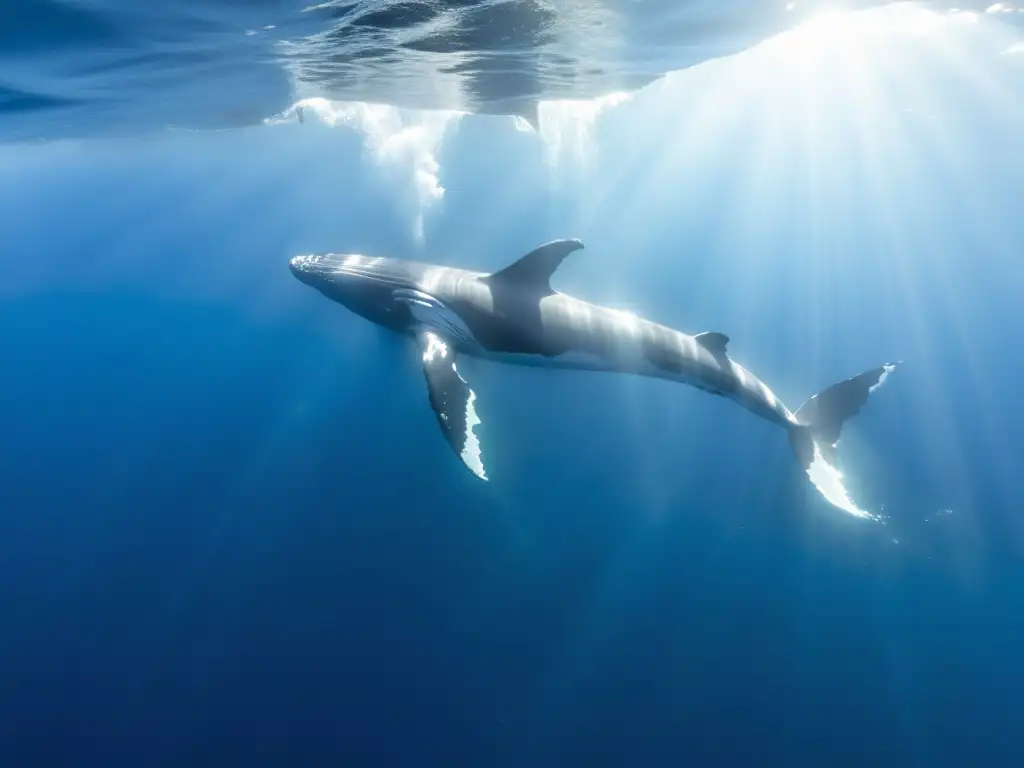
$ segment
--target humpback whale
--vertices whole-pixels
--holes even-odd
[[[488,480],[477,424],[476,393],[459,371],[458,358],[464,354],[506,364],[624,373],[676,381],[733,401],[754,414],[785,429],[799,464],[828,502],[856,516],[874,517],[851,502],[838,471],[836,449],[844,422],[855,415],[898,363],[883,364],[822,390],[792,412],[763,381],[728,356],[729,336],[714,330],[691,335],[619,310],[595,305],[553,290],[550,279],[566,257],[584,246],[579,239],[561,239],[545,243],[497,272],[485,273],[393,258],[336,253],[297,255],[288,263],[295,278],[369,321],[417,340],[429,399],[444,438],[465,466],[480,479]]]

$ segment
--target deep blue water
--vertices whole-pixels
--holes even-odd
[[[511,118],[476,114],[447,122],[417,113],[334,106],[371,133],[314,119],[217,131],[145,132],[0,146],[0,617],[0,764],[5,766],[350,765],[358,766],[1005,765],[1019,764],[1024,535],[1020,518],[1022,317],[1024,229],[1024,59],[1014,50],[1021,28],[984,14],[972,22],[940,15],[837,27],[671,75],[586,123],[542,104],[540,134],[517,130]],[[491,481],[482,485],[459,465],[439,434],[413,348],[312,292],[288,274],[292,254],[337,249],[412,258],[483,270],[496,269],[554,237],[580,237],[586,244],[556,274],[556,289],[637,312],[683,330],[728,332],[731,352],[793,407],[828,384],[893,358],[905,362],[843,433],[847,481],[858,502],[887,516],[886,524],[856,519],[826,504],[798,471],[784,433],[721,398],[662,381],[465,363],[484,423]],[[74,47],[36,50],[50,68],[74,70]]]

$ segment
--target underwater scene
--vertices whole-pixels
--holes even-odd
[[[1024,456],[1024,230],[1024,7],[1018,3],[762,0],[169,0],[29,0],[0,7],[0,766],[319,766],[520,768],[634,766],[1012,766],[1024,764],[1024,525],[1018,493]]]

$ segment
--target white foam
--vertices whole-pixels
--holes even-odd
[[[366,146],[380,166],[410,188],[414,197],[413,232],[418,241],[423,239],[425,214],[443,199],[445,190],[440,181],[440,169],[436,155],[450,124],[464,113],[438,110],[422,111],[361,102],[340,102],[314,97],[300,99],[282,113],[266,121],[273,124],[291,121],[310,112],[328,126],[343,125],[360,131],[366,137]]]
[[[365,136],[367,149],[381,168],[391,175],[395,182],[411,190],[414,202],[412,228],[416,240],[423,241],[425,215],[443,199],[445,190],[440,180],[441,170],[436,155],[452,124],[468,113],[454,110],[419,110],[362,102],[334,101],[319,97],[305,97],[297,100],[284,111],[263,121],[272,125],[290,122],[312,116],[331,127],[342,126],[357,130]],[[617,92],[589,100],[559,100],[541,101],[538,106],[538,131],[520,117],[513,117],[513,126],[518,130],[537,133],[549,168],[557,172],[568,160],[580,167],[586,166],[598,153],[593,131],[598,117],[607,110],[630,100],[633,94]]]
[[[566,159],[584,165],[596,156],[597,146],[594,140],[594,127],[600,114],[630,100],[633,94],[617,92],[589,100],[562,100],[540,101],[538,108],[539,135],[543,144],[547,163],[552,170],[557,170]],[[522,126],[523,121],[518,121],[517,126]]]

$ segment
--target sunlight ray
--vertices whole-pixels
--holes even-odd
[[[958,356],[964,361],[963,369],[975,396],[974,412],[978,427],[984,431],[992,458],[1000,466],[991,468],[1008,481],[1014,473],[1005,429],[993,404],[998,402],[993,380],[993,360],[978,349],[977,321],[966,308],[961,293],[962,275],[955,275],[949,268],[955,261],[947,245],[934,230],[925,244],[925,250],[933,255],[929,276],[941,293],[944,311],[951,317],[950,329],[956,340]],[[920,115],[944,112],[935,94],[926,88],[921,94],[923,110],[914,114],[918,126],[914,133],[919,137],[919,152],[931,162],[921,164],[920,174],[934,174],[936,168],[951,180],[950,191],[955,191],[964,213],[963,219],[973,234],[971,239],[980,245],[972,270],[984,271],[986,265],[995,273],[1003,266],[996,263],[1004,249],[998,235],[1002,230],[999,216],[980,204],[972,192],[985,182],[974,164],[968,162],[969,155],[958,154],[954,149],[964,144],[964,137],[945,121],[923,120]],[[997,90],[978,89],[978,101],[991,110],[997,107],[991,100],[1002,98]],[[1003,282],[1020,284],[1019,276],[1015,270],[1004,271]],[[947,403],[933,403],[935,407],[954,408],[957,404],[947,399]],[[960,482],[966,486],[970,479],[965,469],[961,469]],[[966,464],[966,457],[961,453],[957,462],[962,466]],[[948,49],[944,46],[938,53],[945,56]]]
[[[912,334],[918,349],[918,367],[924,374],[930,362],[940,359],[933,338],[932,328],[925,320],[929,312],[923,289],[919,287],[919,269],[913,254],[920,252],[920,244],[909,239],[897,213],[906,215],[910,201],[898,199],[891,192],[894,183],[900,185],[903,177],[924,178],[927,174],[918,161],[919,147],[907,145],[904,134],[918,135],[917,131],[903,129],[887,138],[877,117],[893,103],[905,103],[903,98],[896,100],[897,92],[885,87],[880,68],[870,67],[861,71],[858,80],[871,99],[864,108],[852,112],[859,155],[864,167],[864,180],[873,201],[871,209],[879,220],[871,228],[878,228],[882,236],[880,253],[894,273],[894,278],[878,288],[887,294],[886,302],[893,306],[907,305],[906,321],[913,327]],[[956,404],[950,398],[940,377],[934,374],[928,377],[929,389],[917,400],[918,424],[928,424],[933,466],[949,466],[950,462],[959,468],[961,479],[966,471],[965,456],[957,449],[956,428],[949,416]],[[920,96],[921,88],[908,82],[901,85],[907,95]],[[910,510],[900,510],[900,516],[906,516]]]

